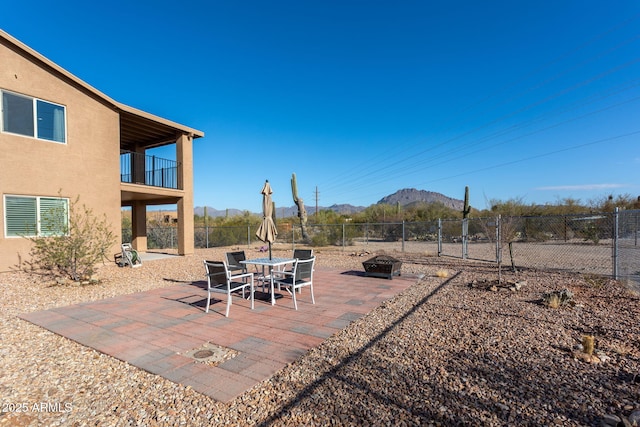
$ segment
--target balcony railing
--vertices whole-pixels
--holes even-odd
[[[128,151],[121,151],[120,158],[120,166],[121,182],[137,184],[174,189],[182,189],[182,186],[178,179],[181,166],[179,162],[175,161]]]

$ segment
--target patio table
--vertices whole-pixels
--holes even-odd
[[[294,258],[275,258],[277,257],[270,258],[267,257],[263,258],[259,258],[240,261],[241,264],[251,265],[262,266],[264,276],[264,266],[269,268],[270,289],[271,301],[271,305],[275,305],[275,295],[274,290],[273,271],[274,267],[279,267],[284,266],[288,264],[292,264],[297,260]]]

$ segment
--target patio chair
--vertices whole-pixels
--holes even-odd
[[[142,266],[142,261],[137,251],[133,249],[131,243],[122,243],[121,248],[122,252],[120,257],[118,257],[119,264],[124,267],[128,265],[133,268]]]
[[[302,259],[308,259],[312,257],[313,255],[313,250],[311,249],[294,249],[293,256],[293,258]]]
[[[232,273],[236,271],[241,271],[241,273],[247,273],[247,269],[246,265],[240,263],[246,260],[246,255],[244,251],[237,251],[235,252],[226,252],[226,257],[228,268]]]
[[[313,256],[313,250],[311,249],[294,249],[293,256],[293,258],[298,259],[304,260],[309,259]],[[292,273],[294,271],[291,269],[285,269],[284,271],[288,273]],[[276,272],[277,273],[281,273],[282,271],[281,270]]]
[[[254,310],[254,280],[253,273],[246,273],[235,275],[231,275],[226,262],[209,261],[205,260],[204,263],[206,271],[207,281],[207,288],[208,294],[205,312],[208,313],[211,299],[211,292],[217,292],[226,293],[227,299],[226,311],[225,316],[229,316],[230,307],[232,303],[232,293],[242,289],[243,300],[245,297],[245,288],[249,288],[251,304],[251,309]]]
[[[315,256],[308,259],[296,259],[292,272],[288,272],[286,271],[280,272],[281,277],[274,278],[274,285],[278,285],[278,289],[285,288],[292,296],[294,307],[297,311],[297,306],[296,291],[301,291],[302,288],[308,286],[310,288],[312,304],[315,304],[313,289],[313,274],[314,270]]]
[[[240,261],[246,261],[246,256],[245,251],[237,251],[233,252],[226,252],[227,265],[232,275],[235,271],[239,271],[243,274],[248,272],[247,266]],[[269,276],[264,274],[264,271],[260,271],[256,265],[255,272],[253,272],[255,280],[256,280],[262,283],[262,291],[264,292],[265,285],[265,281],[269,280]]]

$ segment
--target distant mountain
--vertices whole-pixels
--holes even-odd
[[[437,202],[441,203],[445,206],[457,210],[462,210],[464,206],[464,201],[462,200],[450,198],[440,193],[410,188],[412,189],[403,189],[396,192],[381,199],[377,204],[387,204],[394,205],[398,203],[402,206],[412,205],[419,202],[428,203],[433,203]]]
[[[348,204],[335,204],[328,207],[318,206],[318,211],[329,210],[345,215],[350,214],[357,213],[365,209],[365,207],[359,206],[355,206]],[[237,209],[219,210],[212,207],[207,207],[207,214],[211,217],[224,217],[228,215],[230,217],[238,215],[243,215],[245,211]],[[283,207],[276,206],[276,217],[283,218],[297,216],[298,212],[297,206]],[[200,216],[204,216],[204,207],[194,207],[194,214]],[[308,215],[313,215],[317,207],[304,205]],[[250,212],[255,215],[261,215],[261,212]]]
[[[237,209],[229,209],[219,210],[212,207],[207,207],[207,213],[209,217],[224,217],[228,215],[229,217],[244,214],[244,211]],[[200,216],[204,216],[204,207],[194,207],[194,214]]]
[[[454,199],[437,192],[413,189],[403,189],[381,199],[377,204],[387,204],[394,205],[399,202],[401,206],[408,206],[417,203],[430,203],[439,202],[448,207],[457,210],[462,210],[464,204],[463,200]],[[330,210],[342,215],[354,214],[363,211],[366,207],[347,204],[335,204],[328,207],[319,206],[317,211]],[[246,211],[231,208],[227,209],[219,210],[212,207],[207,207],[207,212],[210,217],[219,217],[243,215]],[[297,216],[298,211],[296,206],[282,207],[276,206],[276,218],[285,218]],[[305,205],[308,216],[314,215],[317,207]],[[194,213],[199,216],[204,216],[204,207],[194,207]],[[261,212],[250,212],[255,215],[261,215]]]
[[[340,214],[351,214],[360,212],[366,209],[366,207],[360,206],[355,206],[348,204],[334,204],[329,207],[324,209],[331,210]]]
[[[342,215],[354,214],[360,212],[365,209],[365,207],[359,206],[355,206],[348,204],[335,204],[328,207],[318,206],[318,211],[330,210]],[[284,208],[276,206],[276,216],[280,218],[285,218],[299,215],[297,206],[285,207]],[[308,216],[313,215],[316,211],[316,206],[311,206],[305,205],[305,207]]]

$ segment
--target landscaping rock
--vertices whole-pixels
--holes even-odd
[[[493,264],[398,253],[390,254],[402,261],[403,276],[422,275],[421,280],[401,294],[381,302],[381,306],[365,314],[315,348],[226,404],[218,402],[193,390],[127,364],[19,319],[21,314],[159,288],[177,283],[204,280],[203,259],[224,259],[225,248],[198,250],[191,256],[145,262],[144,268],[124,269],[108,263],[98,271],[99,284],[88,286],[51,286],[19,273],[0,274],[3,301],[0,313],[0,392],[5,411],[0,415],[0,427],[14,425],[41,426],[104,425],[193,426],[230,425],[238,426],[365,425],[447,426],[456,425],[509,426],[561,425],[570,427],[619,425],[623,415],[632,426],[640,420],[640,349],[637,345],[640,334],[640,298],[630,295],[623,285],[611,280],[595,288],[578,275],[536,270],[502,273],[505,284],[522,283],[516,293],[496,285],[498,273]],[[352,257],[339,250],[316,251],[318,268],[335,268],[345,271],[361,270],[362,250],[354,248]],[[544,292],[558,287],[571,290],[582,309],[551,310],[537,303]],[[592,364],[575,362],[573,348],[585,333],[597,337],[597,359],[602,351],[610,358],[606,363]],[[290,243],[281,251],[276,243],[273,256],[290,254]],[[451,272],[448,278],[436,277],[440,268]],[[254,249],[246,251],[248,257],[265,256]],[[34,411],[34,404],[43,402],[45,411]],[[25,404],[28,412],[17,412],[18,405]],[[493,285],[498,292],[481,292]]]

